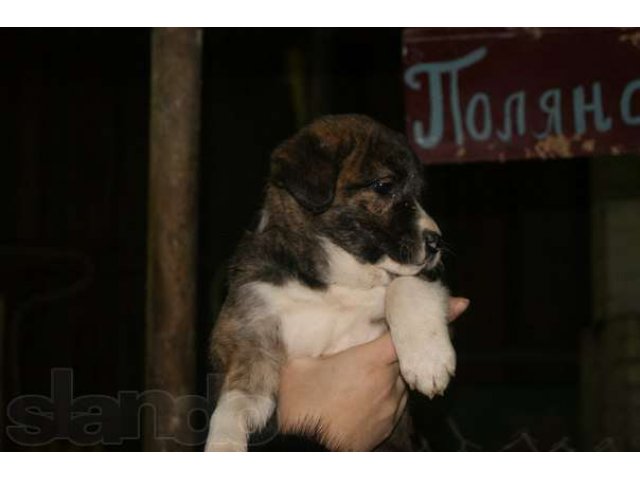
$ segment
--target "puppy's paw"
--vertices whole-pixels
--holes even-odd
[[[215,441],[207,442],[205,449],[206,452],[247,452],[247,447],[246,443],[240,443],[228,440],[221,440],[219,441]]]
[[[456,363],[456,353],[446,332],[440,332],[431,336],[429,341],[411,349],[403,349],[403,354],[399,356],[401,374],[410,387],[419,391],[430,398],[438,394],[442,395],[455,373]]]

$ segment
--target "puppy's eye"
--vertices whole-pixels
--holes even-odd
[[[370,188],[380,195],[386,195],[390,194],[393,189],[394,183],[389,179],[376,179],[370,186]]]

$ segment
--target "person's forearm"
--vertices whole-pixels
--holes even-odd
[[[291,451],[302,452],[308,452],[329,451],[329,449],[321,442],[319,432],[306,430],[305,432],[297,431],[282,432],[278,427],[277,413],[270,420],[262,431],[252,434],[249,440],[249,451],[260,452],[287,452]]]

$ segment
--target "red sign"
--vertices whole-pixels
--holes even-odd
[[[545,29],[406,29],[403,38],[404,79],[408,135],[415,151],[424,162],[431,163],[604,155],[640,152],[640,29]]]

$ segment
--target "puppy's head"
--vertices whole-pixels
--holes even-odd
[[[391,273],[403,275],[414,275],[424,268],[432,269],[440,263],[440,230],[419,204],[422,188],[421,163],[411,151],[405,138],[367,117],[356,115],[325,116],[316,121],[279,146],[272,155],[271,183],[289,193],[296,201],[298,206],[305,214],[318,234],[325,236],[363,262],[378,265]]]

